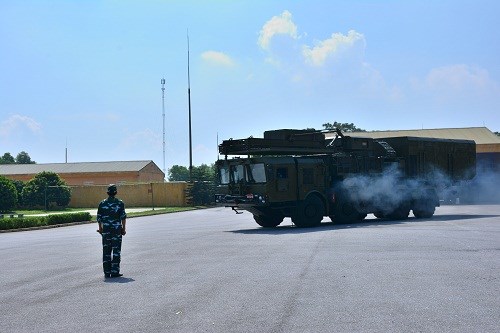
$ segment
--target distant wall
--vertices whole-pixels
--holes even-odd
[[[476,147],[476,152],[479,153],[500,153],[500,144],[477,144]]]
[[[151,183],[118,185],[118,192],[117,197],[124,201],[126,207],[150,207],[187,206],[185,193],[187,186],[187,182],[167,182],[163,183]],[[78,208],[97,207],[100,201],[106,198],[107,185],[95,185],[90,186],[71,186],[72,193],[69,207]]]
[[[157,171],[154,165],[147,167],[140,171],[118,172],[108,172],[94,173],[90,172],[72,173],[58,173],[59,177],[66,182],[67,185],[72,186],[79,186],[81,185],[86,186],[110,184],[115,183],[115,184],[138,183],[164,182],[164,177],[163,173]],[[14,180],[18,180],[26,182],[32,179],[37,174],[18,174],[14,175],[4,175],[8,178]]]

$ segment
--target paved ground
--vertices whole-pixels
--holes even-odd
[[[153,210],[153,208],[149,207],[141,207],[133,208],[135,207],[129,208],[127,206],[126,211],[130,213],[133,212],[140,212]],[[59,214],[63,214],[68,212],[61,212],[53,211],[55,212],[51,212],[39,214],[28,214],[24,216],[41,216]],[[82,212],[88,212],[92,215],[95,216],[97,213],[97,208],[95,209],[82,210]]]
[[[500,206],[445,206],[438,209],[434,219],[417,220],[412,217],[404,222],[391,222],[369,219],[363,223],[336,225],[329,223],[315,229],[297,229],[286,219],[284,225],[272,230],[259,228],[248,213],[236,215],[227,209],[210,209],[130,219],[124,240],[122,269],[124,278],[105,280],[102,276],[100,239],[94,224],[16,233],[0,234],[0,265],[1,269],[0,320],[2,332],[500,332]]]

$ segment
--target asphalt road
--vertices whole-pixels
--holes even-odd
[[[328,223],[313,229],[294,228],[288,218],[276,229],[263,229],[253,222],[251,214],[236,215],[228,209],[218,208],[130,219],[122,250],[122,278],[105,280],[102,273],[100,237],[94,224],[44,230],[0,234],[1,287],[0,292],[0,332],[500,332],[500,206],[446,206],[438,208],[434,218],[417,220],[412,217],[402,223],[377,220],[371,216],[363,223],[336,225]]]

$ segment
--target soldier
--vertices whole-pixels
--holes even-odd
[[[116,277],[122,276],[124,274],[120,274],[120,256],[122,240],[122,236],[126,234],[126,214],[123,201],[114,197],[117,193],[117,188],[115,184],[109,185],[107,190],[108,198],[100,202],[97,213],[97,219],[99,227],[98,232],[102,235],[103,255],[103,268],[105,278]]]

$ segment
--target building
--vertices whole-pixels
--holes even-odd
[[[0,174],[12,180],[19,180],[25,182],[31,179],[37,174],[44,171],[48,171],[56,173],[70,186],[85,185],[101,185],[113,183],[118,184],[148,183],[157,182],[164,182],[165,175],[161,169],[151,160],[143,161],[122,161],[100,162],[59,163],[39,164],[6,164],[0,165]]]

